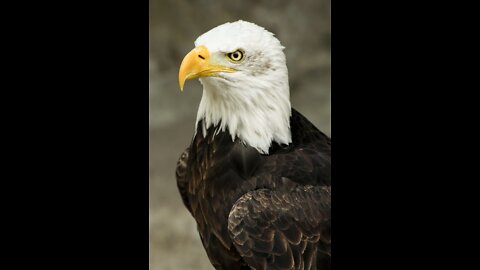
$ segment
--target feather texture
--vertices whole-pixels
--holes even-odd
[[[274,143],[269,149],[270,155],[262,154],[252,147],[245,145],[239,140],[232,141],[229,132],[216,132],[215,127],[208,128],[205,136],[198,131],[191,145],[179,160],[176,173],[179,190],[186,206],[196,220],[200,236],[210,260],[216,269],[281,269],[330,269],[330,160],[331,142],[329,138],[317,129],[297,111],[293,110],[290,122],[293,141],[287,146]],[[321,263],[324,267],[318,268]]]

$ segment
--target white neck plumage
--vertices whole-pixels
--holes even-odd
[[[223,78],[213,77],[200,78],[203,88],[203,93],[197,116],[197,124],[203,119],[203,135],[206,136],[206,130],[212,125],[218,128],[215,132],[228,131],[234,141],[236,137],[247,145],[256,148],[261,154],[267,154],[272,142],[276,142],[280,144],[287,144],[291,143],[290,121],[291,111],[287,70],[277,72],[278,76],[273,76],[268,74],[246,78],[239,77],[227,80]]]

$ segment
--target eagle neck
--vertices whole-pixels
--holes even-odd
[[[228,81],[217,78],[202,78],[203,92],[197,115],[196,130],[200,123],[204,138],[209,127],[215,127],[215,135],[222,131],[228,131],[231,137],[232,141],[239,139],[245,144],[255,148],[262,154],[268,154],[272,142],[276,142],[279,144],[289,144],[291,141],[290,122],[291,108],[289,97],[288,81],[286,84],[274,85],[270,87],[284,87],[275,91],[267,91],[252,84],[248,84],[244,86],[249,88],[233,88]]]

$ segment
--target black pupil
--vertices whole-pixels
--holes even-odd
[[[239,57],[239,53],[238,52],[234,52],[233,54],[233,58],[236,59],[240,58]]]

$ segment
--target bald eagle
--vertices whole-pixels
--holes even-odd
[[[177,183],[183,202],[196,221],[201,240],[212,265],[217,269],[233,270],[244,269],[330,269],[331,247],[330,224],[331,140],[302,115],[291,107],[289,96],[288,72],[283,47],[272,33],[252,23],[240,21],[217,26],[199,37],[195,42],[195,48],[184,57],[179,70],[179,84],[182,91],[186,80],[198,78],[203,86],[203,93],[198,110],[195,132],[190,145],[181,155],[176,168]]]

